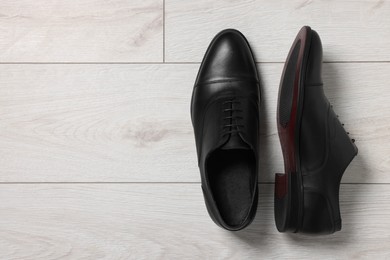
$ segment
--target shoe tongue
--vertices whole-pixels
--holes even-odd
[[[229,139],[228,140],[221,148],[223,150],[240,149],[244,149],[249,150],[250,148],[248,144],[246,144],[238,134],[234,134],[236,135],[230,135]]]

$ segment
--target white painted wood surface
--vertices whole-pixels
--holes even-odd
[[[243,259],[291,258],[296,259],[309,258],[350,259],[388,259],[390,255],[388,244],[390,240],[390,190],[388,185],[341,185],[341,200],[343,223],[343,230],[333,235],[319,237],[279,234],[275,227],[273,216],[273,184],[260,185],[259,207],[256,220],[246,230],[234,233],[223,230],[215,225],[207,214],[199,184],[88,184],[80,185],[58,184],[26,184],[12,185],[2,184],[0,191],[0,246],[2,259],[56,259],[60,258],[85,259],[96,259],[100,258],[115,259]]]
[[[390,259],[390,145],[390,63],[390,0],[290,1],[253,1],[105,0],[59,1],[0,0],[0,259],[263,259],[267,258],[320,259]],[[275,122],[277,92],[284,60],[297,31],[304,24],[310,25],[320,33],[324,48],[324,77],[326,93],[346,128],[357,141],[359,153],[345,173],[340,194],[343,230],[333,235],[320,237],[277,233],[273,218],[273,173],[284,171]],[[200,188],[193,135],[189,112],[190,95],[200,61],[211,39],[218,31],[228,27],[240,29],[247,37],[256,55],[262,86],[260,182],[270,184],[260,184],[259,210],[254,223],[244,231],[233,233],[222,230],[213,223],[207,214]]]
[[[217,31],[230,27],[238,29],[246,35],[258,61],[263,62],[284,62],[290,47],[299,29],[304,25],[309,25],[319,32],[328,54],[325,61],[390,61],[389,47],[390,43],[390,0],[353,0],[331,1],[305,0],[289,0],[257,1],[250,0],[238,1],[215,0],[211,2],[207,0],[190,1],[174,0],[166,0],[166,60],[178,62],[189,61],[201,61],[204,51]]]
[[[141,62],[162,61],[163,55],[163,15],[162,0],[117,0],[113,1],[97,0],[41,0],[37,1],[27,0],[1,0],[0,5],[0,62],[7,62],[134,62]]]

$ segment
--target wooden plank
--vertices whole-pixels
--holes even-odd
[[[163,0],[119,0],[115,1],[93,0],[84,1],[72,0],[68,1],[52,0],[35,1],[29,0],[16,1],[10,0],[0,1],[0,62],[138,62],[162,61],[163,51],[163,27],[162,22]]]
[[[199,184],[127,184],[105,185],[99,184],[77,185],[49,184],[27,185],[12,185],[2,184],[0,191],[0,249],[0,258],[5,259],[56,259],[61,257],[75,259],[87,258],[92,259],[102,258],[115,259],[205,259],[219,259],[232,258],[237,259],[272,258],[307,259],[320,258],[344,259],[349,258],[388,259],[390,255],[390,191],[389,185],[341,185],[341,207],[343,222],[343,230],[333,235],[316,237],[299,234],[279,234],[274,224],[273,209],[273,185],[260,185],[260,201],[257,215],[254,221],[246,230],[234,233],[223,230],[214,224],[207,214]]]
[[[33,181],[184,181],[189,179],[196,180],[194,172],[187,171],[196,169],[193,137],[189,119],[189,105],[190,85],[183,85],[183,77],[191,78],[193,70],[183,69],[179,66],[137,65],[3,65],[0,72],[1,134],[1,181],[14,180]]]
[[[263,62],[285,61],[289,49],[297,33],[302,26],[307,25],[318,31],[323,41],[326,61],[390,61],[390,53],[388,49],[390,42],[390,0],[377,1],[359,0],[323,1],[300,0],[286,1],[281,0],[271,1],[229,1],[219,0],[210,2],[206,0],[194,1],[166,0],[166,61],[187,62],[201,61],[209,43],[216,33],[225,28],[236,28],[243,32],[248,39],[254,51],[258,61]]]
[[[199,64],[134,65],[77,65],[73,64],[39,65],[4,65],[0,66],[0,182],[200,182],[189,110],[192,88]],[[390,80],[390,64],[343,64],[324,64],[325,90],[346,128],[357,141],[359,153],[345,173],[343,183],[390,183],[390,165],[388,160],[390,136],[389,126],[390,116],[390,93],[387,89],[387,84]],[[259,64],[259,71],[262,81],[263,102],[260,114],[262,119],[261,124],[260,182],[273,182],[275,172],[283,172],[283,161],[275,123],[277,92],[283,64]]]

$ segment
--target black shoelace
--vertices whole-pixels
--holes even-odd
[[[241,115],[242,111],[243,110],[239,108],[241,104],[239,100],[234,98],[223,102],[222,104],[224,108],[223,109],[224,116],[223,121],[224,121],[222,137],[223,136],[234,134],[237,134],[241,132],[244,126],[241,122],[243,118]]]

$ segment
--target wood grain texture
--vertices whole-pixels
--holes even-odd
[[[0,259],[280,259],[390,259],[390,108],[388,84],[390,80],[390,0],[354,0],[324,1],[306,0],[244,1],[108,0],[40,0],[1,0],[0,5]],[[208,216],[202,195],[193,134],[190,118],[190,101],[193,83],[201,60],[211,40],[218,31],[230,27],[240,29],[248,39],[258,61],[262,92],[259,182],[273,182],[275,172],[283,172],[283,161],[275,123],[278,90],[283,64],[295,35],[302,25],[309,25],[320,33],[324,50],[324,72],[325,92],[359,149],[359,153],[345,173],[340,190],[343,230],[333,235],[319,237],[278,233],[274,224],[273,209],[273,184],[259,184],[259,206],[256,220],[244,231],[232,233],[217,227]]]
[[[343,222],[343,230],[333,235],[316,237],[302,235],[278,233],[274,224],[273,213],[273,185],[260,185],[259,206],[255,220],[246,230],[234,233],[223,230],[215,225],[207,214],[199,184],[129,184],[101,185],[97,184],[81,185],[42,184],[36,185],[12,185],[2,184],[0,191],[0,258],[5,259],[205,259],[267,259],[271,258],[286,259],[325,259],[389,259],[390,252],[390,187],[386,185],[341,185],[341,207]]]
[[[206,0],[194,1],[166,0],[166,60],[178,62],[189,61],[200,61],[209,43],[216,33],[225,28],[235,28],[243,32],[248,39],[254,51],[258,61],[263,62],[285,61],[289,49],[297,33],[302,26],[307,25],[318,31],[323,41],[324,48],[330,54],[326,57],[326,61],[390,61],[390,53],[388,49],[390,42],[390,0],[353,0],[331,1],[295,0],[257,1],[248,0],[242,1],[233,1],[219,0],[210,2]]]
[[[194,143],[189,117],[189,105],[190,85],[183,85],[183,79],[192,77],[192,70],[183,70],[178,66],[137,65],[5,65],[1,66],[1,122],[1,180],[40,181],[171,181],[186,181],[194,174],[187,169],[190,164],[195,171],[194,158]]]
[[[162,61],[163,55],[163,0],[117,0],[113,1],[97,0],[89,0],[85,1],[71,0],[64,1],[54,0],[33,1],[29,0],[2,0],[0,4],[0,62],[109,62]]]
[[[4,65],[0,66],[0,182],[200,182],[189,110],[192,88],[199,64],[134,65],[77,65],[73,64],[19,65]],[[390,80],[390,64],[360,63],[324,63],[325,91],[346,128],[357,141],[359,153],[345,173],[343,183],[390,183],[390,162],[388,158],[390,137],[389,125],[390,119],[390,94],[387,85]],[[275,123],[277,92],[283,64],[259,64],[259,73],[262,80],[262,90],[260,162],[260,182],[273,182],[275,172],[283,172],[283,162]]]

